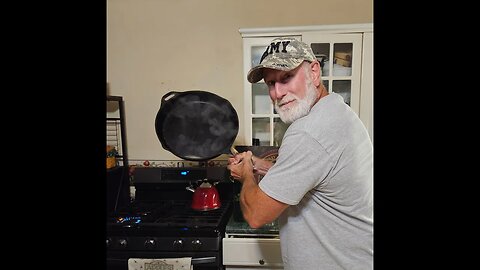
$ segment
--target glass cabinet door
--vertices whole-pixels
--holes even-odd
[[[258,139],[261,146],[280,146],[284,134],[288,126],[280,120],[279,115],[275,112],[274,107],[269,95],[267,87],[263,80],[252,84],[247,81],[246,77],[249,70],[254,66],[258,64],[266,48],[275,37],[264,37],[244,38],[244,80],[245,84],[244,88],[246,100],[251,102],[246,102],[245,107],[245,119],[246,123],[245,130],[245,136],[248,145],[253,145],[252,141]],[[291,36],[294,38],[301,40],[301,36]]]
[[[329,92],[334,92],[342,96],[344,100],[358,115],[360,106],[360,84],[362,52],[362,34],[322,34],[314,33],[304,33],[301,40],[310,45],[314,53],[321,65],[322,71],[322,80],[324,84]]]

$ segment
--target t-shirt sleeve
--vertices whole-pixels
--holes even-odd
[[[297,205],[306,193],[320,184],[325,180],[333,167],[333,163],[329,155],[321,144],[310,135],[302,131],[286,132],[281,146],[279,150],[279,154],[276,162],[262,179],[259,186],[267,195],[277,200],[290,205]]]

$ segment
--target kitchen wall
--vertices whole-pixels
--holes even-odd
[[[242,38],[238,30],[242,28],[252,28],[363,23],[373,23],[373,0],[223,0],[107,0],[107,94],[123,96],[125,103],[128,152],[130,160],[179,160],[174,155],[162,148],[155,132],[154,121],[160,105],[160,98],[169,91],[203,90],[212,92],[229,100],[237,111],[240,122],[239,134],[234,144],[251,144],[243,139],[243,123],[244,119]],[[226,158],[221,155],[218,159]]]

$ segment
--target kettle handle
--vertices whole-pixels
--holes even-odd
[[[195,190],[192,183],[190,181],[190,185],[186,187],[186,190],[193,192],[195,192]]]

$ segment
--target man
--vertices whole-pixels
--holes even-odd
[[[251,151],[240,153],[229,159],[229,168],[233,177],[242,183],[240,198],[241,209],[245,219],[252,228],[257,228],[278,219],[282,256],[285,269],[373,269],[373,147],[366,129],[359,118],[337,93],[328,93],[321,80],[321,68],[310,47],[306,44],[291,38],[277,38],[272,41],[261,58],[260,63],[249,71],[247,79],[254,84],[263,78],[268,87],[269,94],[282,121],[291,124],[285,133],[275,164],[251,155]],[[254,173],[264,175],[259,184],[255,180]]]

